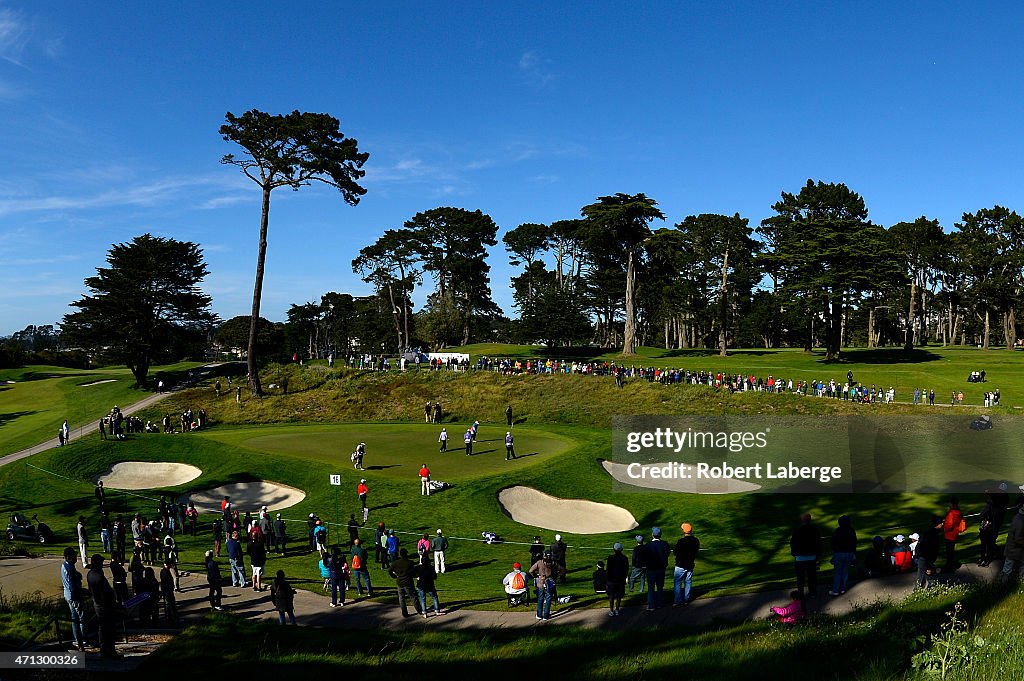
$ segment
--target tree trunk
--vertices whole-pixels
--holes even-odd
[[[247,360],[248,382],[253,395],[263,397],[263,392],[258,373],[256,350],[258,321],[260,316],[260,311],[266,252],[270,202],[270,187],[263,187],[261,217],[257,264],[254,288],[249,340],[247,351]]]
[[[142,388],[146,387],[149,366],[149,362],[145,359],[141,358],[136,361],[128,365],[135,379],[137,387]]]
[[[389,280],[388,287],[389,301],[398,342],[397,349],[398,353],[402,354],[404,352],[403,337],[398,308],[395,303],[393,287]]]
[[[1004,315],[1004,334],[1006,345],[1006,349],[1012,351],[1014,348],[1016,338],[1015,325],[1015,312],[1011,307]]]
[[[826,327],[825,331],[826,335],[825,343],[826,349],[826,360],[838,360],[841,348],[841,320],[843,301],[842,295],[840,295],[826,302],[825,306],[826,320]]]
[[[635,355],[636,343],[635,294],[635,253],[632,248],[628,253],[626,279],[624,336],[623,341],[623,356]]]
[[[989,349],[990,323],[990,312],[987,308],[985,312],[984,322],[983,345],[982,349],[987,350]]]
[[[909,302],[909,306],[907,320],[907,328],[905,340],[904,350],[909,351],[913,349],[915,344],[914,331],[916,320],[915,314],[916,292],[916,277],[912,275]]]
[[[720,295],[720,303],[721,325],[719,339],[719,356],[724,357],[728,356],[727,339],[728,302],[727,289],[727,274],[729,254],[728,246],[724,253],[722,271],[722,277]]]

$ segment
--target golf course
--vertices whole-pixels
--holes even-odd
[[[629,379],[620,390],[610,377],[575,375],[503,375],[494,371],[362,372],[316,364],[272,366],[267,375],[289,378],[289,394],[273,389],[262,400],[215,389],[213,375],[192,388],[176,390],[139,413],[144,422],[203,408],[209,425],[194,432],[129,434],[124,440],[100,439],[97,432],[0,467],[0,508],[43,519],[56,534],[56,549],[75,545],[75,523],[81,514],[95,525],[94,482],[117,471],[135,471],[129,490],[108,483],[107,508],[111,515],[156,515],[159,498],[201,501],[197,536],[178,535],[182,570],[203,572],[203,553],[212,546],[211,526],[222,517],[214,491],[257,485],[263,495],[236,499],[236,508],[256,514],[263,503],[287,521],[290,548],[284,556],[271,555],[268,571],[285,570],[296,587],[321,593],[317,555],[306,550],[306,519],[313,512],[329,526],[328,544],[348,547],[347,520],[356,516],[362,542],[372,545],[378,523],[395,530],[401,545],[413,551],[418,538],[441,529],[450,542],[447,571],[437,584],[446,609],[508,612],[500,581],[514,562],[529,563],[529,545],[537,534],[547,546],[558,531],[567,545],[568,582],[558,590],[574,609],[607,608],[606,598],[593,592],[590,573],[618,541],[630,551],[636,534],[650,539],[652,527],[661,527],[671,545],[680,535],[680,523],[690,522],[701,542],[693,594],[700,599],[785,589],[793,582],[789,537],[802,512],[810,512],[821,535],[828,537],[841,515],[850,515],[860,539],[918,531],[932,514],[943,513],[947,495],[877,488],[871,493],[795,493],[782,487],[729,493],[688,493],[625,483],[612,475],[614,416],[672,417],[689,423],[754,422],[779,433],[787,457],[803,463],[826,462],[822,446],[857,435],[850,422],[888,420],[885,451],[940,451],[958,438],[983,437],[992,451],[1010,451],[1022,427],[1016,407],[1024,384],[1014,366],[1018,353],[931,349],[918,351],[922,363],[904,363],[899,352],[849,353],[849,360],[837,365],[797,351],[739,351],[728,358],[646,349],[635,365],[839,381],[851,370],[860,382],[898,383],[897,396],[918,384],[948,391],[967,387],[962,377],[982,365],[1003,391],[1002,407],[928,407],[909,404],[867,405],[797,394],[734,393],[710,387]],[[81,420],[98,418],[118,401],[124,406],[145,393],[127,393],[114,382],[94,385],[106,392],[84,393],[73,388],[123,375],[115,370],[63,372],[38,366],[4,391],[36,396],[32,415],[16,416],[0,425],[7,453],[50,435],[32,420],[46,417],[58,425],[65,411]],[[881,618],[911,618],[919,610],[930,627],[959,592],[944,592],[940,599],[859,611],[852,619],[873,632]],[[600,633],[561,631],[546,645],[605,649],[618,656],[638,640]],[[218,616],[188,630],[171,648],[205,655],[187,641],[253,625]],[[773,656],[790,654],[778,642],[815,646],[830,635],[825,627],[803,634],[767,631]],[[906,489],[941,487],[951,476],[936,476],[937,465],[917,456],[921,480],[897,480]],[[0,615],[6,642],[28,635],[35,619],[23,613]],[[993,481],[1016,462],[989,456],[985,463],[952,470],[952,477],[982,471]],[[413,638],[395,633],[423,659],[431,645],[451,645],[457,632]],[[376,603],[393,603],[392,580],[372,563]],[[540,348],[489,346],[483,349],[489,357],[539,357]],[[423,497],[418,472],[423,464],[449,487]],[[689,634],[719,654],[742,629],[723,628],[720,643],[708,643],[710,634]],[[978,434],[960,426],[982,412],[997,420],[994,430]],[[934,420],[935,442],[899,441]],[[985,501],[982,493],[960,495],[965,514],[977,513]],[[442,423],[423,423],[424,403],[441,401]],[[461,436],[474,421],[480,421],[472,456],[466,456]],[[364,478],[369,489],[365,525],[355,487]],[[977,541],[972,539],[959,548],[961,561],[977,560]],[[364,471],[355,469],[349,456],[360,442],[365,443]],[[147,469],[181,471],[181,481],[147,477]],[[647,594],[626,593],[625,608],[642,608]],[[517,458],[507,461],[503,437],[513,432]],[[756,655],[733,670],[740,677],[757,667]],[[497,648],[509,652],[519,644],[495,634]],[[449,433],[448,452],[439,452],[438,436],[442,427]],[[604,355],[568,357],[562,361],[604,362]],[[512,430],[503,421],[509,404],[516,418]],[[986,609],[1006,606],[987,594]],[[826,563],[819,578],[825,584],[832,578]],[[5,542],[8,554],[23,544]]]

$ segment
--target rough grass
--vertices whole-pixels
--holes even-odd
[[[957,679],[1011,679],[1024,662],[1019,629],[1024,598],[990,589],[943,588],[912,596],[898,603],[877,603],[840,618],[818,617],[805,625],[791,627],[765,621],[712,627],[700,632],[684,628],[648,628],[596,630],[554,626],[525,630],[503,629],[415,632],[299,629],[218,614],[193,627],[144,663],[143,672],[158,677],[173,667],[175,672],[229,673],[238,675],[335,671],[344,674],[358,668],[361,679],[390,679],[437,670],[455,678],[526,679],[539,673],[566,679],[676,679],[680,678],[713,679],[813,678],[875,680],[921,678],[911,667],[910,658],[928,644],[928,636],[937,631],[951,605],[961,601],[982,624],[976,630],[983,635],[991,622],[998,633],[989,634],[992,652],[951,677]]]
[[[29,594],[15,594],[7,593],[0,586],[0,650],[11,650],[16,649],[50,618],[55,615],[67,615],[67,606],[62,598],[44,596],[38,592]],[[51,627],[41,633],[36,642],[43,643],[56,640],[55,630]],[[70,636],[69,627],[64,626],[65,637]]]

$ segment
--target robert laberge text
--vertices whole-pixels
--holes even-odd
[[[844,474],[840,466],[799,466],[790,461],[784,464],[760,463],[742,466],[732,465],[725,462],[714,464],[703,462],[692,464],[676,463],[654,464],[642,464],[633,462],[627,466],[627,475],[634,479],[707,479],[711,480],[734,479],[743,479],[747,480],[764,479],[815,480],[824,483],[841,479]]]

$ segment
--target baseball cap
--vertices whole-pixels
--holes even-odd
[[[906,540],[905,539],[904,535],[900,534],[899,534],[894,537],[894,540],[898,543],[902,543]]]
[[[280,519],[281,517],[281,513],[277,513],[276,516],[277,519]]]
[[[513,563],[513,568],[516,569],[521,569],[522,565],[518,562],[514,562],[516,563]]]
[[[613,545],[613,550],[617,552],[623,551],[623,547],[621,543],[617,542]]]
[[[442,533],[442,530],[440,528],[435,532],[439,535],[443,534]]]
[[[692,525],[689,523],[681,523],[681,528],[684,533],[691,533],[692,531]]]
[[[652,528],[652,535],[655,537],[660,537],[661,535],[661,528],[656,526]]]
[[[909,538],[916,541],[920,539],[920,534],[915,532],[909,535]]]
[[[644,538],[643,537],[642,535],[636,535],[635,538],[636,543],[642,543]]]
[[[360,479],[360,483],[366,483],[366,479]]]
[[[555,541],[559,541],[561,540],[561,536],[560,534],[556,534],[555,537]]]
[[[1007,483],[1005,482],[1001,482],[998,487],[1001,492],[1005,492],[1008,488]]]
[[[310,513],[309,516],[310,520],[311,519],[315,517],[315,515],[314,513]]]

